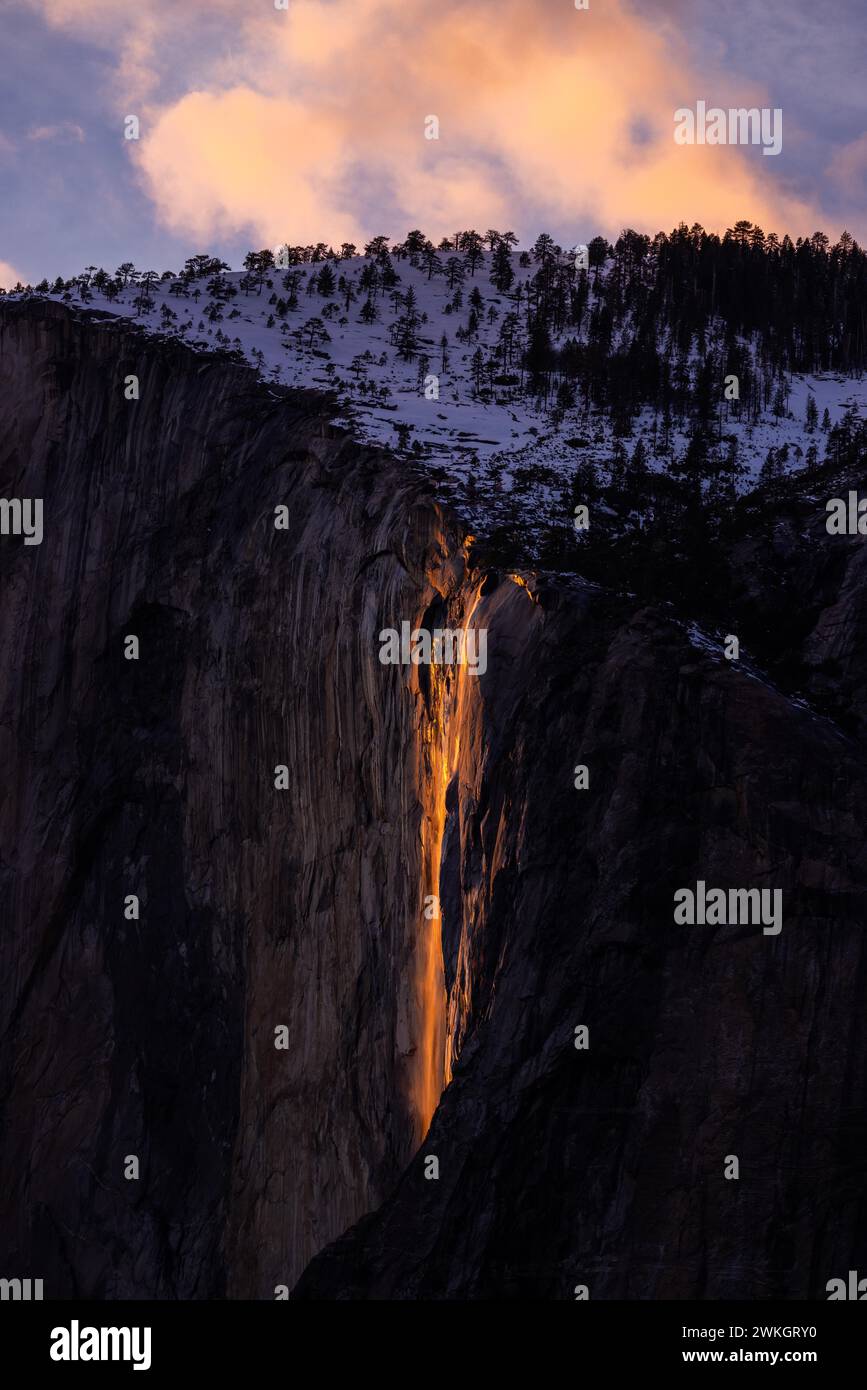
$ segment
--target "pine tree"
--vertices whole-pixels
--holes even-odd
[[[777,451],[772,447],[769,449],[759,474],[759,480],[760,484],[766,484],[780,477],[783,470]]]
[[[317,279],[317,290],[320,295],[327,298],[331,298],[335,292],[335,279],[334,274],[329,264],[325,263],[319,273]]]
[[[500,293],[507,293],[514,281],[514,276],[508,244],[501,239],[497,244],[493,254],[491,269],[491,282]]]
[[[437,254],[435,248],[429,244],[422,253],[422,259],[424,267],[427,272],[427,278],[430,280],[432,276],[441,274],[443,270],[442,262]]]
[[[525,355],[525,365],[536,386],[552,367],[553,355],[549,329],[544,319],[538,314],[531,323],[528,346]]]
[[[621,440],[615,441],[610,468],[610,486],[616,491],[622,491],[626,483],[627,476],[628,460],[625,448]]]
[[[555,250],[555,245],[552,237],[546,233],[542,233],[538,236],[534,245],[532,254],[534,259],[543,266],[554,260]]]
[[[307,346],[312,350],[318,350],[326,343],[332,340],[320,316],[312,316],[303,327],[302,333],[307,335]]]
[[[452,256],[447,259],[445,270],[446,280],[449,291],[454,291],[455,287],[461,284],[464,279],[464,266],[461,260],[456,256]]]
[[[465,255],[472,276],[474,276],[476,268],[483,255],[483,241],[481,236],[474,230],[462,232],[459,241],[459,248]]]
[[[470,367],[473,376],[474,390],[477,396],[481,388],[481,383],[485,368],[485,359],[481,347],[478,347],[471,358]]]
[[[407,254],[411,259],[421,254],[430,244],[424,234],[421,230],[416,229],[409,232],[406,237],[404,245]]]
[[[628,469],[628,484],[631,491],[638,491],[645,481],[649,473],[645,446],[643,438],[639,436],[634,448]]]

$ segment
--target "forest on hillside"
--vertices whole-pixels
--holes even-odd
[[[470,510],[482,498],[496,516],[485,537],[492,554],[603,577],[616,573],[634,588],[675,596],[687,584],[696,597],[722,586],[711,559],[729,545],[743,523],[745,478],[773,491],[790,476],[857,467],[867,448],[867,424],[854,407],[833,421],[808,392],[798,417],[791,415],[791,374],[862,376],[867,350],[867,255],[846,231],[833,244],[825,234],[782,240],[744,219],[719,236],[693,224],[651,237],[627,228],[613,243],[598,235],[582,247],[562,247],[544,232],[524,251],[513,232],[464,230],[435,244],[418,228],[396,243],[379,234],[363,246],[291,245],[248,252],[241,275],[207,252],[188,258],[180,272],[141,270],[126,261],[112,274],[93,265],[71,280],[43,281],[31,291],[99,307],[126,301],[136,318],[201,346],[246,360],[229,326],[255,305],[267,332],[309,366],[308,376],[352,401],[392,409],[396,451],[423,462],[425,449],[382,371],[387,354],[364,350],[342,364],[328,358],[334,337],[381,327],[404,399],[422,396],[427,381],[457,381],[468,397],[500,407],[529,426],[530,446],[508,445],[482,465],[455,426],[446,443],[455,464],[470,460],[453,495]],[[792,420],[791,443],[773,444],[766,420]],[[577,505],[593,507],[594,524],[577,536],[572,519]],[[452,487],[460,469],[439,469],[440,481]],[[265,353],[254,345],[251,359],[264,371]],[[278,364],[268,379],[282,380]]]

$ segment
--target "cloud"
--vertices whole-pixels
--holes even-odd
[[[845,145],[836,152],[829,165],[828,174],[833,183],[846,191],[863,184],[867,175],[867,131],[861,136]]]
[[[593,11],[546,13],[513,0],[467,7],[404,0],[399,10],[383,0],[294,1],[290,11],[268,22],[269,54],[262,55],[263,25],[248,29],[247,38],[261,60],[255,85],[190,94],[159,112],[139,151],[139,168],[160,216],[176,232],[253,232],[261,241],[356,238],[375,224],[396,231],[400,217],[438,237],[466,223],[550,222],[580,239],[587,226],[668,228],[685,218],[722,230],[740,215],[769,227],[800,230],[816,222],[816,210],[786,194],[748,150],[673,144],[673,111],[704,94],[685,57],[638,17],[614,4]],[[734,105],[761,103],[761,93],[732,83],[726,96]],[[440,140],[424,140],[424,117],[434,113],[440,120]]]
[[[66,32],[111,52],[115,63],[111,95],[116,107],[125,113],[136,112],[139,104],[154,96],[166,76],[173,77],[179,67],[218,66],[219,60],[213,55],[225,51],[238,31],[247,23],[240,0],[148,0],[130,5],[119,4],[117,0],[23,0],[50,28]]]
[[[26,284],[26,279],[21,275],[6,261],[0,259],[0,287],[8,291],[12,289],[14,285],[20,282]]]
[[[83,143],[85,139],[85,134],[82,127],[72,122],[62,122],[57,124],[32,127],[27,132],[27,140],[36,141],[74,140]]]
[[[674,145],[673,112],[704,97],[724,105],[774,105],[762,87],[728,78],[710,90],[678,36],[616,0],[581,12],[565,4],[538,7],[523,0],[400,0],[293,0],[288,11],[275,11],[270,3],[239,10],[235,0],[172,0],[118,9],[113,0],[31,0],[52,24],[72,28],[112,47],[127,110],[141,111],[143,137],[128,150],[161,224],[204,245],[210,236],[245,236],[260,243],[359,240],[377,230],[396,235],[417,224],[435,238],[467,225],[511,227],[525,236],[546,227],[577,242],[602,229],[613,235],[625,224],[653,232],[687,219],[721,231],[741,216],[772,230],[802,234],[824,220],[816,204],[794,196],[757,148]],[[440,139],[424,139],[424,119],[439,117]]]

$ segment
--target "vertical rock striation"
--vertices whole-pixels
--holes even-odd
[[[444,949],[457,1063],[425,1143],[387,1203],[314,1260],[295,1291],[298,1298],[571,1298],[576,1284],[587,1284],[592,1298],[823,1298],[826,1279],[864,1262],[865,1094],[867,1075],[864,812],[866,787],[863,751],[826,719],[693,642],[670,617],[590,589],[533,594],[504,580],[482,600],[476,616],[488,624],[491,665],[477,688],[449,798],[443,858]],[[785,922],[778,938],[749,925],[679,926],[673,921],[673,892],[702,878],[710,885],[782,888]],[[570,772],[579,761],[590,767],[590,791],[575,791]],[[438,1156],[440,1180],[425,1179],[425,1156]],[[723,1178],[727,1156],[739,1157],[739,1181]],[[589,1027],[590,1049],[575,1050],[574,1030]]]
[[[813,591],[787,660],[809,699],[797,701],[746,662],[730,663],[664,609],[572,579],[526,579],[474,568],[473,551],[422,481],[328,425],[327,398],[264,388],[248,370],[46,303],[0,306],[0,480],[4,496],[44,497],[46,538],[38,548],[1,538],[0,898],[0,1244],[4,1272],[44,1278],[47,1297],[271,1297],[284,1284],[299,1298],[570,1298],[579,1283],[595,1298],[822,1297],[826,1280],[866,1263],[864,1216],[867,1067],[863,699],[858,637],[865,573],[857,540],[834,550],[803,521],[775,535],[777,569]],[[411,624],[487,630],[487,671],[380,665],[379,630]],[[676,925],[672,894],[702,879],[712,886],[782,889],[783,927]],[[757,564],[745,592],[754,632],[779,624],[782,601]],[[804,560],[789,535],[806,534],[821,563]],[[140,637],[140,661],[123,660],[124,636]],[[125,895],[141,897],[140,921],[124,919]],[[126,374],[140,377],[140,401],[123,399]],[[122,1175],[129,1154],[141,1158],[140,1181]],[[289,507],[290,530],[274,529],[274,507]],[[590,768],[590,790],[574,788],[576,764]],[[727,1155],[739,1157],[740,1179],[724,1180]]]
[[[247,371],[45,303],[4,307],[0,324],[0,475],[4,496],[43,496],[46,535],[40,548],[2,540],[0,731],[6,774],[0,800],[2,858],[2,1195],[3,1269],[36,1269],[49,1296],[272,1297],[277,1284],[291,1285],[314,1253],[387,1195],[421,1136],[416,1092],[427,1020],[416,1010],[420,920],[424,698],[404,670],[378,664],[380,626],[421,616],[436,596],[426,569],[447,589],[463,566],[444,555],[441,515],[417,480],[328,427],[323,398],[266,390]],[[140,1158],[141,1181],[124,1180],[124,1157]],[[123,659],[125,635],[140,638],[140,661]],[[140,896],[141,920],[125,921],[124,898]],[[275,530],[275,506],[288,505],[292,529]],[[138,375],[140,400],[124,400],[123,380]],[[275,789],[276,766],[288,767],[288,790]],[[275,1048],[275,1028],[284,1025],[288,1047]]]

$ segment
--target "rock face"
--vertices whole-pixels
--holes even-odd
[[[0,735],[6,772],[0,797],[3,899],[0,1085],[0,1253],[5,1274],[44,1278],[46,1297],[270,1298],[284,1284],[299,1298],[572,1298],[579,1284],[594,1298],[823,1298],[826,1281],[867,1263],[864,1217],[867,1059],[864,814],[867,800],[858,652],[865,569],[857,537],[831,549],[815,505],[771,542],[795,592],[809,572],[817,589],[787,657],[806,702],[694,637],[674,613],[583,582],[486,573],[424,482],[330,427],[322,397],[269,391],[245,369],[37,302],[0,308],[0,479],[3,497],[44,497],[43,545],[1,537]],[[485,671],[381,665],[378,633],[401,623],[487,632]],[[677,925],[672,895],[701,879],[709,886],[782,889],[783,931],[765,936],[760,925]],[[743,596],[755,633],[776,622],[774,589],[755,568]],[[425,1138],[432,1094],[451,1077]],[[123,399],[127,375],[140,377],[140,400]],[[139,636],[139,661],[123,659],[127,635]],[[140,920],[124,917],[128,894],[140,896]],[[124,1179],[126,1156],[140,1158],[141,1178]],[[276,506],[289,507],[289,530],[274,528]],[[575,766],[587,765],[590,788],[575,789]]]
[[[514,613],[515,593],[491,600],[489,644],[496,657],[480,689],[479,723],[488,731],[488,747],[466,750],[445,863],[449,902],[468,901],[460,947],[464,1048],[424,1146],[387,1203],[315,1260],[298,1285],[297,1297],[457,1298],[568,1297],[582,1283],[594,1298],[823,1298],[826,1279],[863,1261],[865,1095],[864,768],[862,752],[828,723],[728,663],[691,647],[681,630],[658,614],[580,592],[551,612]],[[775,938],[752,926],[676,926],[672,892],[701,878],[709,885],[782,888],[785,922]],[[571,765],[589,765],[590,791],[572,790]],[[439,1156],[440,1181],[423,1177],[427,1154]],[[590,1049],[575,1050],[573,1031],[588,1026]],[[739,1181],[723,1178],[729,1155],[739,1158]]]
[[[446,569],[439,510],[395,464],[360,449],[326,425],[322,398],[269,393],[245,369],[145,340],[142,335],[36,303],[3,309],[0,364],[2,496],[44,498],[45,536],[40,547],[3,537],[2,672],[2,1039],[2,1269],[38,1268],[48,1296],[273,1297],[275,1285],[292,1285],[313,1254],[389,1193],[420,1137],[413,1099],[420,1062],[416,978],[421,944],[422,702],[402,671],[378,663],[380,625],[422,613],[435,595],[424,568]],[[140,1158],[141,1180],[124,1179],[125,1156]],[[140,920],[125,920],[126,895],[140,897]],[[290,530],[275,530],[275,506],[288,505]],[[141,399],[125,400],[124,380],[137,374]],[[126,636],[139,637],[140,660],[124,659]],[[277,766],[288,768],[287,790],[276,789]]]

